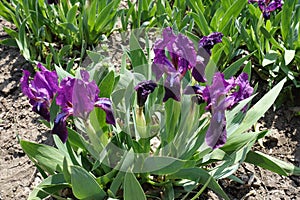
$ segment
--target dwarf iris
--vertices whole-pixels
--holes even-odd
[[[58,86],[58,80],[57,75],[55,71],[52,72],[46,69],[43,65],[39,63],[37,66],[41,71],[37,72],[34,77],[29,83],[29,80],[30,72],[26,70],[23,70],[24,76],[20,79],[22,91],[30,100],[29,103],[33,106],[32,110],[42,116],[45,120],[50,121],[50,114],[49,109],[53,98],[57,90]]]

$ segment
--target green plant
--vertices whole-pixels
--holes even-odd
[[[297,87],[299,87],[299,79],[298,81],[299,73],[299,40],[300,36],[299,31],[299,20],[300,6],[299,2],[291,0],[286,0],[282,6],[282,10],[276,13],[271,13],[270,19],[264,19],[262,14],[259,8],[252,4],[247,5],[249,9],[244,14],[250,17],[244,19],[240,19],[236,24],[244,44],[250,52],[255,51],[253,55],[254,57],[253,61],[255,71],[257,71],[261,78],[269,81],[270,86],[285,77],[286,77]]]
[[[72,66],[74,62],[84,57],[86,53],[85,50],[97,45],[107,36],[113,31],[116,20],[116,14],[120,1],[93,0],[89,1],[75,0],[60,1],[56,4],[49,4],[43,0],[28,1],[28,0],[5,0],[0,2],[0,16],[12,23],[16,26],[16,30],[4,26],[4,29],[11,38],[5,39],[0,42],[2,44],[18,46],[22,54],[26,60],[31,61],[37,60],[45,63],[48,68],[54,63],[62,67]]]
[[[212,59],[203,44],[206,54],[201,48],[197,50],[199,56],[203,56],[206,66],[196,59],[196,51],[192,42],[184,35],[174,33],[171,28],[166,28],[162,39],[156,41],[154,48],[155,60],[150,63],[151,57],[148,38],[141,38],[141,31],[136,31],[131,34],[129,47],[122,58],[131,60],[131,70],[127,69],[126,62],[122,62],[120,73],[116,73],[101,64],[100,55],[90,53],[91,59],[97,62],[80,71],[75,78],[63,70],[57,68],[57,78],[40,85],[36,77],[31,83],[27,82],[28,76],[22,79],[23,92],[30,98],[34,107],[44,102],[51,102],[51,106],[43,110],[50,113],[50,120],[44,122],[52,129],[56,148],[23,140],[20,141],[23,150],[36,165],[45,179],[32,192],[28,199],[41,199],[50,195],[60,199],[62,195],[58,192],[65,188],[70,188],[77,199],[100,199],[109,198],[130,200],[151,198],[164,199],[197,199],[207,186],[225,199],[229,199],[218,183],[217,179],[228,178],[243,183],[239,178],[233,175],[242,162],[249,162],[283,175],[300,175],[300,169],[292,165],[258,152],[250,150],[256,141],[266,135],[269,131],[253,132],[249,129],[272,105],[287,80],[281,81],[253,106],[248,108],[253,96],[253,89],[249,84],[248,75],[244,72],[251,71],[251,65],[246,66],[243,73],[236,78],[230,76],[236,74],[234,69],[229,71],[224,75],[213,70],[208,66]],[[46,89],[49,93],[58,92],[51,100],[43,98],[41,103],[40,95],[45,93],[27,93]],[[55,76],[56,72],[50,72],[41,67],[42,71],[39,76],[50,73]],[[206,73],[198,69],[202,67],[206,68]],[[56,83],[58,77],[60,83]]]

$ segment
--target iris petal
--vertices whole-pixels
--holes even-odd
[[[105,110],[106,116],[106,122],[109,124],[115,125],[116,122],[115,121],[114,114],[113,116],[112,104],[109,98],[97,98],[99,99],[95,102],[95,106],[101,108],[104,112]]]
[[[58,114],[54,121],[54,126],[51,133],[54,134],[58,135],[62,142],[64,143],[66,142],[68,137],[68,133],[66,125],[66,120],[69,115],[70,114],[66,113],[63,112]]]
[[[90,112],[94,109],[94,105],[96,100],[98,97],[99,91],[98,87],[94,81],[89,82],[89,75],[87,71],[82,70],[81,72],[82,80],[78,79],[76,79],[76,80],[73,87],[73,93],[72,100],[74,112],[74,116],[81,117],[81,118],[86,120],[89,116]]]
[[[214,149],[219,148],[225,144],[226,142],[227,136],[226,129],[226,125],[225,110],[217,110],[213,115],[208,129],[205,138],[207,145]]]
[[[167,78],[164,85],[165,90],[165,94],[163,100],[163,102],[165,102],[170,98],[174,99],[176,101],[180,101],[180,91],[181,89],[180,78],[178,74],[176,75],[172,76],[174,77],[168,76]]]
[[[29,78],[30,74],[28,70],[23,70],[24,75],[21,79],[21,84],[22,92],[30,99],[30,103],[33,107],[33,111],[39,114],[48,121],[50,120],[50,116],[49,109],[51,102],[55,95],[58,88],[58,80],[56,72],[47,70],[46,68],[39,63],[38,68],[42,71],[36,72],[36,73],[33,79],[29,83]]]
[[[143,81],[138,84],[134,89],[136,90],[137,94],[137,103],[139,107],[143,107],[147,99],[149,94],[153,92],[157,86],[157,84],[151,80],[147,81]]]
[[[39,102],[40,101],[36,102],[35,103],[33,106],[32,110],[42,116],[45,120],[50,121],[50,117],[49,106],[46,101],[41,101]]]

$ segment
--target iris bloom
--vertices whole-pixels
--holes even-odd
[[[20,81],[21,83],[22,92],[30,99],[29,103],[33,106],[32,110],[42,116],[45,120],[50,121],[50,114],[49,109],[53,98],[58,88],[58,79],[57,75],[55,71],[52,72],[48,70],[43,66],[39,63],[37,66],[41,71],[37,72],[34,77],[29,83],[29,80],[30,72],[26,70],[22,70],[24,74]]]
[[[206,134],[206,143],[214,149],[218,148],[224,145],[226,141],[227,137],[226,130],[226,125],[225,110],[231,106],[233,101],[232,96],[226,96],[233,86],[231,82],[224,79],[224,75],[218,72],[214,75],[212,85],[206,87],[203,92],[203,99],[208,103],[207,109],[211,111],[212,115],[210,125]]]
[[[151,80],[147,81],[143,81],[138,84],[134,89],[136,90],[137,94],[137,103],[139,107],[143,107],[147,99],[149,94],[153,92],[157,86],[157,84]]]
[[[212,115],[211,121],[206,136],[206,142],[211,148],[215,149],[220,147],[224,145],[226,141],[227,137],[226,128],[226,122],[225,111],[231,108],[235,105],[240,101],[251,96],[253,89],[250,85],[248,79],[248,75],[245,73],[240,74],[236,79],[232,78],[228,80],[225,79],[223,74],[219,72],[215,73],[215,74],[211,85],[205,87],[201,86],[190,86],[185,89],[185,94],[196,94],[196,97],[202,101],[206,101],[207,105],[206,109],[210,111]],[[245,108],[242,109],[245,111]]]
[[[180,101],[180,91],[181,87],[180,82],[185,75],[188,70],[196,66],[196,52],[194,48],[193,43],[185,36],[181,34],[175,35],[172,30],[172,29],[168,27],[163,32],[163,38],[157,41],[154,46],[154,51],[155,55],[153,63],[152,68],[157,80],[161,78],[163,74],[167,75],[164,86],[165,88],[165,95],[163,100],[164,102],[171,98],[177,101]],[[166,54],[166,49],[169,54],[169,59]]]
[[[143,110],[143,108],[147,99],[149,95],[149,94],[153,92],[157,86],[157,84],[151,80],[147,81],[143,81],[138,84],[134,89],[136,90],[137,94],[137,102],[138,106],[136,110],[135,111],[135,118],[136,126],[139,136],[139,137],[146,138],[148,137],[147,130],[147,126],[144,113]]]
[[[96,81],[89,81],[89,75],[87,71],[81,70],[81,79],[72,78],[68,77],[62,80],[59,88],[57,92],[57,96],[56,101],[57,105],[62,106],[62,112],[58,114],[54,121],[54,126],[52,132],[53,134],[57,134],[63,142],[66,142],[68,134],[66,126],[66,119],[71,115],[82,118],[83,120],[87,120],[91,111],[96,107],[100,108],[106,112],[106,123],[115,125],[115,121],[112,110],[112,104],[109,98],[99,98],[98,95],[100,91],[99,90],[95,82]]]
[[[216,44],[222,42],[222,40],[223,34],[219,32],[215,32],[207,36],[203,36],[200,40],[198,44],[198,48],[196,65],[192,70],[192,75],[195,79],[196,81],[201,82],[206,82],[205,73],[205,68],[209,61],[211,54],[211,50],[214,46]]]
[[[56,4],[54,5],[58,4],[59,0],[47,0],[47,3],[50,4]]]
[[[219,32],[214,32],[207,36],[204,36],[200,39],[198,47],[200,51],[201,47],[202,48],[210,55],[211,55],[211,50],[214,46],[215,44],[223,42],[222,41],[223,34]]]
[[[196,95],[192,97],[192,102],[193,102],[199,105],[204,102],[203,95],[203,91],[205,88],[204,86],[196,85],[192,86],[187,86],[185,89],[183,93],[187,95],[191,95],[196,94]]]
[[[281,9],[282,5],[283,5],[283,1],[281,0],[248,0],[248,3],[255,3],[257,2],[260,9],[263,13],[263,17],[266,19],[269,19],[270,17],[270,13],[276,10],[277,9]]]

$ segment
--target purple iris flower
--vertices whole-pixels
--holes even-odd
[[[199,50],[203,48],[210,56],[211,54],[211,50],[214,46],[215,44],[223,42],[222,41],[223,34],[219,32],[214,32],[207,36],[203,36],[200,40],[198,46]]]
[[[98,107],[105,111],[106,115],[106,123],[115,125],[115,121],[112,110],[112,104],[109,98],[99,98],[98,95],[100,91],[99,90],[95,82],[96,81],[89,81],[89,75],[87,71],[80,71],[81,79],[72,78],[68,77],[62,80],[59,88],[57,92],[57,96],[56,101],[57,105],[62,106],[62,112],[58,114],[54,121],[54,126],[52,132],[53,134],[57,134],[63,142],[66,142],[68,134],[66,126],[66,119],[71,115],[82,118],[83,120],[87,120],[91,111],[96,107]]]
[[[215,32],[207,36],[203,36],[200,40],[198,44],[198,48],[196,65],[192,70],[192,75],[195,79],[196,81],[201,82],[206,82],[205,73],[205,68],[207,65],[209,61],[211,54],[211,50],[214,46],[216,44],[222,42],[222,40],[223,34],[219,32]]]
[[[54,5],[58,4],[59,0],[47,0],[47,3],[50,4],[56,4]]]
[[[188,70],[196,66],[196,52],[193,43],[185,36],[181,34],[175,35],[170,27],[163,30],[163,38],[157,41],[154,46],[154,51],[155,55],[152,67],[152,69],[158,81],[161,78],[163,74],[167,75],[165,82],[165,95],[163,100],[164,102],[171,98],[177,101],[181,100],[180,99],[180,91],[181,89],[180,82],[185,75]],[[166,49],[169,54],[169,59],[166,54]]]
[[[235,90],[231,95],[233,98],[233,102],[231,106],[229,107],[232,107],[240,101],[249,97],[253,94],[253,87],[251,87],[249,82],[248,79],[248,74],[246,73],[242,73],[236,78],[235,83]],[[247,107],[244,107],[243,110],[245,112]]]
[[[217,72],[214,76],[213,80],[212,85],[206,87],[203,91],[203,97],[208,104],[207,109],[211,110],[212,116],[211,121],[208,129],[206,135],[206,143],[214,149],[218,148],[224,145],[226,141],[227,137],[226,130],[226,125],[225,110],[232,105],[233,98],[230,96],[226,96],[232,87],[229,81],[225,80],[223,73]]]
[[[283,4],[283,1],[281,0],[248,0],[248,3],[255,3],[257,2],[260,9],[263,13],[263,17],[266,19],[269,19],[270,17],[270,13],[276,10],[277,9],[281,9]]]
[[[187,95],[191,95],[195,94],[196,95],[192,96],[192,102],[196,103],[197,105],[201,105],[199,104],[204,103],[203,94],[203,92],[205,88],[205,86],[195,85],[193,86],[187,86],[184,91],[183,93]]]
[[[184,94],[196,94],[195,98],[197,98],[198,102],[203,104],[204,100],[207,104],[206,109],[210,111],[212,115],[211,121],[206,136],[206,142],[211,148],[215,149],[220,147],[224,145],[226,141],[227,137],[226,128],[226,123],[225,110],[230,109],[240,101],[247,98],[251,96],[253,92],[253,88],[249,85],[248,76],[246,73],[241,73],[236,79],[232,78],[227,80],[225,79],[223,74],[219,72],[216,72],[213,78],[212,84],[205,87],[196,85],[194,86],[189,86],[185,89]],[[242,109],[246,112],[246,107]]]
[[[37,66],[41,71],[37,72],[34,77],[29,83],[29,80],[30,72],[26,70],[23,70],[24,76],[20,79],[22,91],[30,100],[29,103],[33,106],[32,110],[42,116],[45,120],[50,121],[50,114],[49,109],[53,98],[58,88],[58,79],[57,75],[55,71],[52,72],[48,70],[43,66],[39,63]]]
[[[137,91],[137,103],[139,107],[143,107],[144,106],[149,94],[153,92],[157,86],[157,85],[154,81],[150,80],[146,81],[143,81],[139,83],[138,84],[134,89]]]

